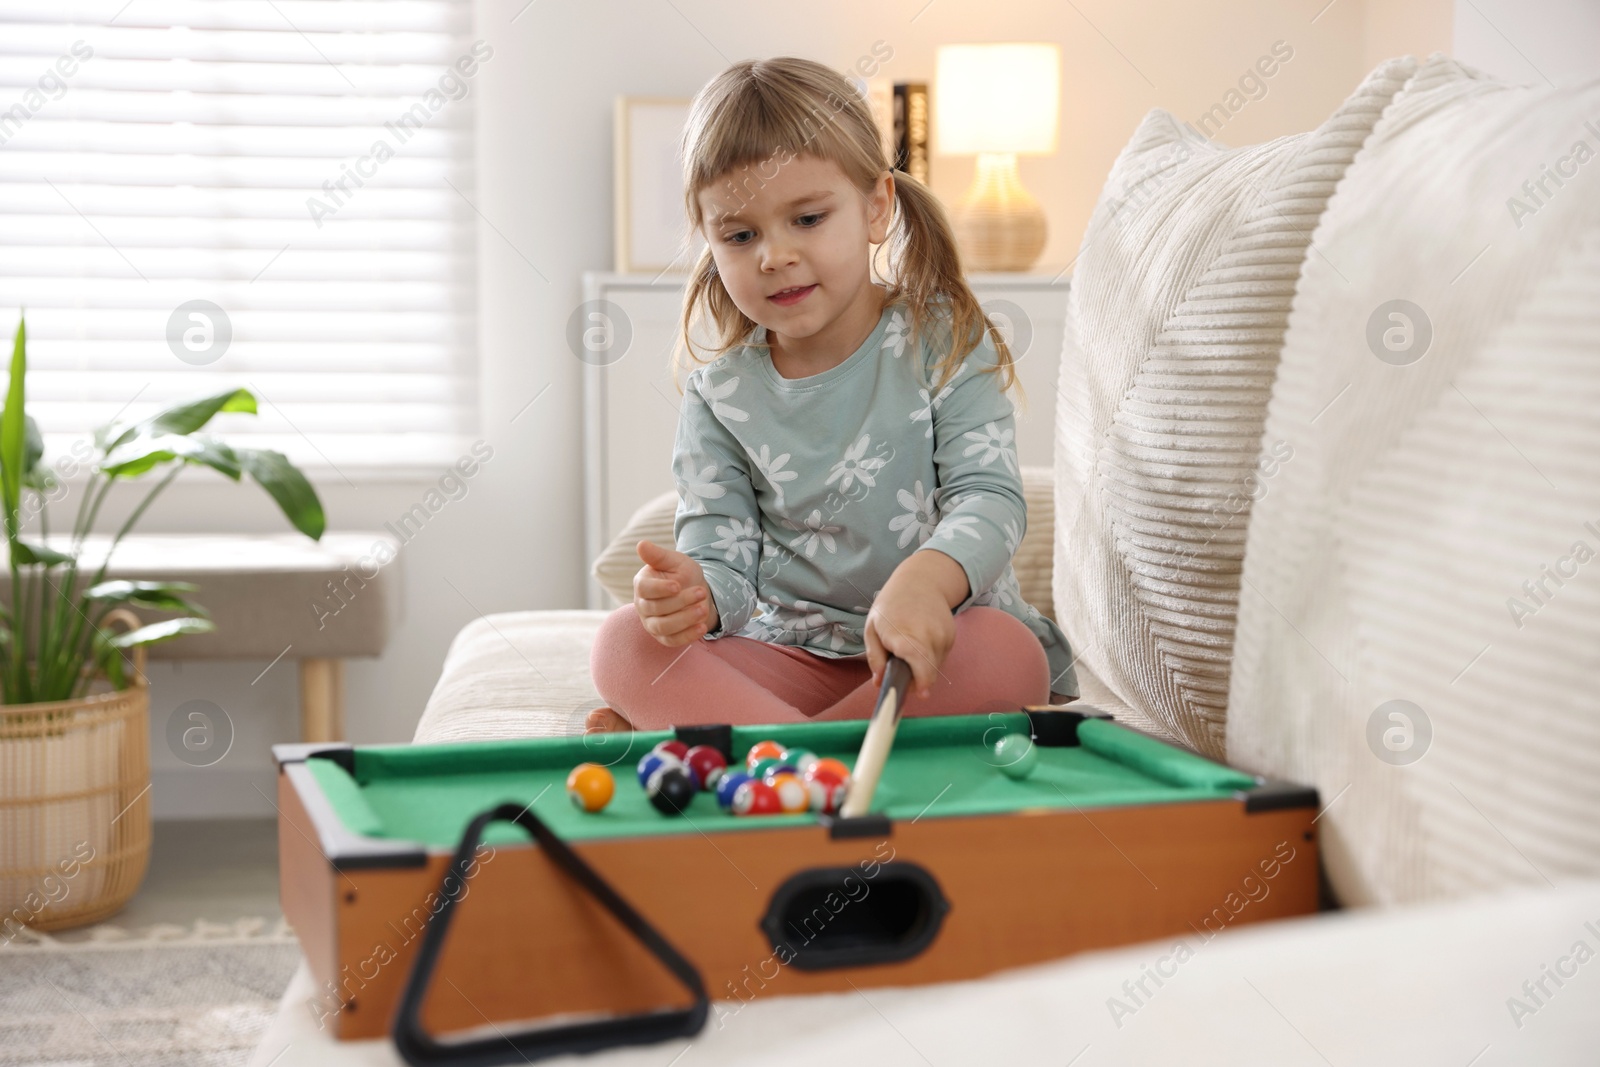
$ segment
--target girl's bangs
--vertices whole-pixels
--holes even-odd
[[[848,138],[832,119],[834,113],[823,104],[807,109],[777,101],[758,100],[741,115],[724,117],[716,122],[715,135],[698,146],[691,146],[686,156],[697,161],[696,169],[689,176],[691,210],[697,209],[697,192],[735,172],[746,169],[757,182],[775,177],[775,167],[790,158],[805,155],[839,163],[850,157]]]

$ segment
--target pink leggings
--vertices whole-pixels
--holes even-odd
[[[665,647],[644,629],[631,602],[613,611],[602,623],[591,651],[591,671],[596,688],[606,703],[639,731],[706,723],[769,724],[868,718],[878,695],[865,654],[833,660],[799,648],[736,636],[696,640],[684,646]],[[904,713],[909,717],[1008,710],[1049,701],[1049,665],[1040,641],[1021,621],[998,609],[978,605],[955,615],[956,639],[925,699],[910,693]]]

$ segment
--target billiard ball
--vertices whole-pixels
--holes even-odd
[[[736,770],[728,770],[719,777],[715,789],[718,805],[726,810],[731,810],[736,792],[739,786],[754,779],[744,771]]]
[[[688,770],[680,764],[662,766],[651,775],[646,786],[647,794],[652,805],[664,814],[678,815],[689,806],[696,792],[695,786]]]
[[[746,767],[753,770],[758,761],[767,758],[782,758],[784,751],[783,746],[776,741],[768,740],[762,740],[753,745],[746,756]]]
[[[830,757],[821,757],[812,765],[813,769],[820,768],[827,768],[833,770],[842,780],[849,780],[851,773],[850,768],[841,761]]]
[[[788,749],[785,753],[785,760],[795,767],[798,772],[803,775],[807,770],[819,760],[816,754],[804,749]]]
[[[566,780],[566,786],[569,797],[580,810],[590,813],[601,811],[613,797],[615,788],[613,777],[605,767],[595,763],[582,763],[573,768]]]
[[[723,774],[727,766],[727,761],[718,749],[704,744],[689,749],[684,761],[697,785],[701,789],[714,789],[718,778]]]
[[[1001,772],[1011,778],[1019,780],[1027,778],[1036,767],[1039,759],[1037,748],[1030,737],[1019,733],[1008,733],[994,744],[995,760]]]
[[[753,778],[763,779],[776,768],[787,766],[781,757],[765,757],[752,764],[749,769]]]
[[[816,810],[823,810],[819,802],[825,799],[830,789],[847,785],[849,781],[836,773],[834,769],[827,767],[814,767],[802,777]]]
[[[840,781],[833,775],[825,772],[808,780],[806,784],[810,798],[810,808],[815,811],[827,814],[836,814],[848,793],[848,784]]]
[[[690,750],[689,746],[679,740],[673,739],[660,742],[654,747],[653,751],[668,752],[681,762],[685,761]]]
[[[637,776],[641,786],[646,786],[650,777],[655,771],[664,766],[674,766],[682,768],[682,763],[671,753],[653,750],[642,758],[637,766]]]
[[[774,766],[766,768],[760,776],[763,780],[769,780],[773,777],[780,774],[788,774],[797,777],[801,777],[800,773],[797,768],[787,762],[781,762]]]
[[[775,774],[762,780],[777,793],[780,806],[784,813],[797,813],[806,811],[810,802],[810,794],[805,784],[797,774],[791,772]]]
[[[766,783],[758,780],[751,780],[740,784],[735,792],[732,807],[736,815],[749,815],[776,814],[782,811],[781,801],[776,790]]]

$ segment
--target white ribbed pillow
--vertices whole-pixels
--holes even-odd
[[[1228,757],[1243,767],[1317,784],[1329,806],[1320,826],[1331,884],[1346,903],[1405,902],[1600,875],[1600,555],[1600,509],[1600,158],[1600,80],[1567,90],[1510,87],[1435,56],[1390,107],[1324,215],[1300,283],[1265,434],[1292,441],[1295,452],[1250,522],[1229,713]],[[1369,328],[1403,345],[1405,323],[1378,309],[1396,299],[1421,307],[1433,334],[1425,355],[1406,366],[1380,360],[1367,345]],[[1531,199],[1522,186],[1548,169],[1567,178]],[[1591,158],[1578,165],[1572,148],[1585,140]]]
[[[1057,441],[1057,546],[1054,590],[1062,627],[1088,670],[1124,701],[1208,756],[1221,756],[1241,557],[1252,500],[1273,489],[1276,472],[1290,457],[1285,445],[1261,441],[1265,410],[1299,268],[1327,199],[1381,113],[1416,64],[1407,58],[1385,63],[1317,130],[1246,148],[1223,149],[1160,110],[1150,112],[1114,165],[1087,230],[1071,288],[1072,322],[1059,385]]]

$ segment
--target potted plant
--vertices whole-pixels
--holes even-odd
[[[0,604],[0,936],[10,936],[18,925],[50,930],[95,921],[119,910],[137,889],[147,867],[150,838],[146,646],[214,628],[205,609],[186,596],[198,588],[191,583],[105,580],[112,553],[159,493],[188,465],[208,466],[237,482],[246,473],[265,489],[297,530],[319,540],[326,524],[320,501],[306,478],[279,452],[235,447],[200,432],[218,412],[257,412],[254,395],[242,388],[171,406],[143,419],[105,424],[94,431],[94,453],[69,538],[51,543],[47,500],[62,484],[43,462],[42,435],[25,408],[26,326],[19,320],[0,420],[0,502],[11,581],[9,602]],[[135,480],[160,467],[168,471],[117,530],[87,587],[78,574],[84,544],[107,493],[118,480]],[[180,617],[142,626],[133,607],[182,612]],[[37,514],[39,536],[25,535],[23,525]]]

